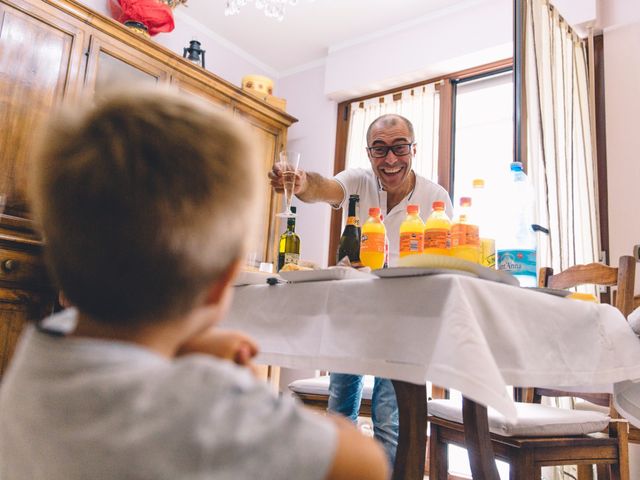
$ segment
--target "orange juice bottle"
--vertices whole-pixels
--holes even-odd
[[[424,241],[424,231],[425,225],[419,214],[419,205],[413,204],[407,205],[407,216],[400,226],[399,256],[401,257],[423,253]]]
[[[443,255],[450,255],[450,240],[452,223],[445,211],[445,203],[442,201],[435,201],[432,205],[432,212],[425,222],[424,239],[424,253],[428,254]]]
[[[480,249],[479,226],[475,224],[471,215],[471,197],[460,197],[460,208],[459,213],[452,225],[451,232],[451,255],[466,260],[478,263],[480,262]]]
[[[381,221],[380,208],[376,207],[369,208],[369,216],[362,226],[361,231],[360,260],[362,264],[369,267],[373,270],[382,268],[385,262],[386,227]]]

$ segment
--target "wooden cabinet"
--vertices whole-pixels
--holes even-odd
[[[51,311],[56,299],[55,290],[47,278],[42,259],[42,244],[32,226],[26,201],[28,159],[32,151],[32,134],[37,127],[63,100],[100,97],[107,88],[120,83],[127,84],[145,82],[175,86],[180,91],[245,118],[258,135],[262,145],[264,177],[285,145],[287,129],[296,119],[211,73],[196,66],[167,49],[72,0],[0,0],[0,196],[6,193],[6,208],[0,218],[0,376],[4,370],[25,320],[39,318]],[[273,261],[275,257],[275,218],[279,199],[270,191],[265,193],[261,242],[256,248],[256,261]]]
[[[5,213],[24,218],[27,214],[25,195],[26,180],[24,167],[31,151],[33,130],[63,98],[67,94],[73,94],[78,87],[81,70],[82,50],[87,36],[72,20],[66,21],[47,9],[43,9],[21,2],[11,5],[0,2],[0,169],[4,181],[0,188],[4,188],[7,198]]]
[[[38,320],[52,311],[55,300],[55,294],[49,285],[43,263],[39,259],[39,247],[22,245],[10,244],[5,248],[0,247],[0,373],[0,378],[5,372],[20,333],[26,322]],[[27,290],[20,288],[20,285],[29,286]]]
[[[86,54],[87,60],[85,79],[85,91],[91,97],[98,98],[106,91],[120,85],[125,85],[149,83],[154,84],[163,83],[167,81],[169,74],[161,63],[155,61],[143,53],[111,37],[97,33],[91,36],[89,49]]]

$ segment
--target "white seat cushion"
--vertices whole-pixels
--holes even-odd
[[[575,410],[588,411],[594,411],[599,412],[605,415],[609,415],[611,408],[600,405],[578,398],[576,398],[574,406]]]
[[[329,375],[298,380],[297,380],[289,384],[288,387],[292,392],[297,393],[321,395],[329,396]],[[362,396],[362,398],[370,400],[372,398],[372,394],[374,382],[374,376],[365,375]]]
[[[523,437],[536,436],[555,436],[578,435],[598,432],[606,428],[609,423],[610,417],[599,412],[589,411],[569,410],[537,404],[515,402],[518,419],[514,422],[508,422],[505,417],[493,409],[488,407],[489,430],[493,433],[504,436],[519,436]],[[461,402],[456,400],[433,400],[428,402],[428,414],[454,422],[462,423],[462,413]]]

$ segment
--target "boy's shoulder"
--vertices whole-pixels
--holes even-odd
[[[147,478],[183,478],[188,475],[218,473],[220,468],[228,468],[233,475],[225,478],[278,478],[278,472],[286,472],[286,478],[322,478],[331,462],[337,435],[330,424],[298,407],[290,398],[279,398],[262,382],[256,380],[246,368],[202,354],[192,354],[173,360],[165,359],[134,345],[112,342],[54,336],[29,328],[0,393],[0,460],[11,462],[11,458],[22,458],[20,444],[63,457],[65,452],[74,451],[74,458],[87,459],[87,465],[102,465],[106,460],[99,455],[102,450],[110,451],[110,458],[105,465],[111,478],[125,477],[132,471],[148,472]],[[78,465],[58,464],[60,474],[48,478],[82,478],[67,475]],[[186,460],[194,458],[204,459],[195,466]],[[291,462],[290,451],[296,449],[296,460]],[[306,466],[317,474],[306,475]],[[86,472],[86,479],[96,472]]]

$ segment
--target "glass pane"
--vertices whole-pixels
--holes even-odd
[[[118,85],[129,85],[144,82],[150,82],[157,83],[158,78],[123,61],[101,50],[98,57],[98,65],[95,89],[96,98],[106,90]]]
[[[494,198],[499,197],[499,191],[505,180],[509,178],[509,166],[513,158],[513,75],[511,71],[493,76],[458,84],[456,95],[455,132],[454,183],[453,185],[454,205],[459,205],[460,196],[472,196],[472,180],[476,178],[484,178],[487,191]]]

